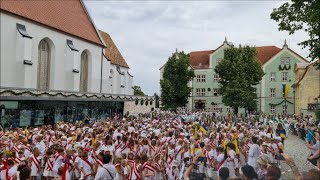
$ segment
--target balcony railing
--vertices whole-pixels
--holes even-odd
[[[319,108],[320,104],[320,103],[309,103],[308,106],[308,110],[316,110],[318,106]]]

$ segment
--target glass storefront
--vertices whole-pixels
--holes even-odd
[[[83,120],[87,117],[95,119],[102,119],[110,117],[113,117],[115,113],[122,115],[123,114],[124,102],[104,101],[28,101],[24,100],[22,101],[0,101],[0,114],[1,112],[0,121],[2,127],[14,127],[37,126],[47,124],[53,124],[60,121],[64,121],[73,122]]]

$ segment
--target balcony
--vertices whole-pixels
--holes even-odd
[[[308,110],[315,110],[318,108],[316,107],[320,107],[320,103],[309,103],[308,106]]]

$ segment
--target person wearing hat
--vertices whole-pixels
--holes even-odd
[[[267,174],[268,161],[269,157],[266,155],[263,155],[259,156],[259,157],[257,161],[258,165],[258,172],[257,170],[258,179],[265,179]]]

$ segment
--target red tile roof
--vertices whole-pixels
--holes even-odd
[[[208,50],[206,51],[196,51],[190,52],[190,64],[192,68],[197,69],[204,69],[209,68],[209,55],[216,51],[214,50]]]
[[[43,0],[39,1],[19,0],[5,0],[1,2],[1,10],[14,14],[19,16],[36,22],[55,29],[75,36],[81,38],[99,45],[103,45],[95,29],[86,12],[85,8],[79,0],[60,1],[56,0]]]
[[[209,68],[209,55],[217,50],[208,50],[206,51],[196,51],[190,52],[190,62],[191,66],[195,69],[204,69]],[[257,57],[262,64],[264,64],[274,56],[279,53],[282,49],[279,48],[275,46],[263,46],[259,47],[256,47]],[[203,66],[199,66],[200,63]]]
[[[268,61],[274,56],[279,53],[282,49],[279,48],[275,46],[262,46],[260,47],[256,47],[256,51],[258,60],[260,61],[262,65],[266,63]]]
[[[125,60],[120,52],[109,34],[100,30],[100,34],[107,47],[106,49],[105,47],[105,51],[104,53],[107,59],[111,61],[111,64],[113,64],[128,68],[130,68],[129,67]]]

